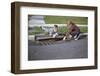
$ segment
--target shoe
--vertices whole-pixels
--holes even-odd
[[[78,38],[77,38],[73,40],[78,40]]]

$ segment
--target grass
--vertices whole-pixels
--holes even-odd
[[[88,32],[88,27],[84,26],[86,27],[81,27],[83,26],[79,27],[81,31],[81,32],[86,33]]]
[[[27,34],[32,35],[39,34],[45,32],[40,28],[42,27],[35,26],[33,30],[33,32],[30,32]]]
[[[46,24],[65,24],[69,21],[72,21],[76,23],[76,24],[80,24],[87,25],[88,23],[87,24],[88,20],[88,17],[81,17],[67,16],[44,16],[44,21],[45,19]]]
[[[49,33],[43,31],[40,27],[34,27],[35,30],[33,32],[29,32],[29,35],[33,35],[43,33],[46,35]],[[58,31],[59,33],[63,33],[67,32],[67,28],[64,26],[61,27],[60,26]],[[79,29],[80,27],[81,32],[86,33],[88,32],[88,30],[87,26],[80,26]]]
[[[88,32],[88,28],[85,26],[81,26],[79,27],[81,31],[81,32],[85,33]],[[63,26],[64,27],[60,27],[59,30],[60,33],[64,33],[67,32],[67,28]]]

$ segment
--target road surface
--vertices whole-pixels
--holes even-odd
[[[45,44],[43,45],[34,45],[32,41],[29,41],[28,46],[28,60],[45,60],[60,59],[74,59],[83,58],[87,58],[88,56],[88,42],[87,44],[88,40],[87,42],[87,37],[84,38],[79,40],[64,41],[58,41],[58,43],[54,43],[46,45]]]

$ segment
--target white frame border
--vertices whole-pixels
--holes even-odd
[[[52,8],[32,7],[21,7],[20,10],[20,48],[21,46],[20,51],[20,68],[21,70],[30,69],[36,69],[51,68],[69,67],[82,66],[88,66],[92,65],[90,66],[94,65],[94,25],[95,27],[94,22],[94,13],[96,13],[92,10],[84,10],[68,9],[62,9],[58,8],[60,9]],[[27,31],[28,27],[28,14],[43,15],[54,15],[58,16],[56,15],[60,16],[58,15],[63,16],[73,16],[88,17],[88,58],[86,59],[87,58],[79,59],[69,59],[55,60],[51,60],[35,61],[28,61],[28,29]]]

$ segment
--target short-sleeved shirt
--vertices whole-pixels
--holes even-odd
[[[70,30],[70,34],[72,32],[80,32],[79,26],[78,28],[76,25],[72,25],[69,27],[67,28]]]

